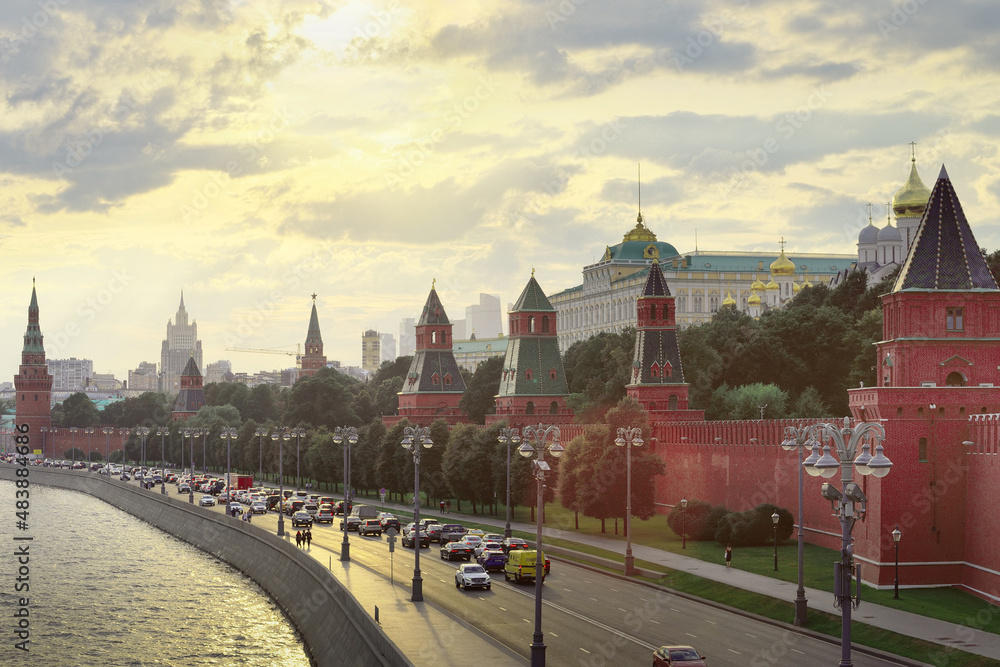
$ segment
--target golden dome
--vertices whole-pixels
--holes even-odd
[[[782,248],[779,258],[770,265],[770,272],[772,275],[795,275],[795,267],[794,263],[787,259]]]
[[[779,290],[779,284],[772,279],[765,286],[767,291],[774,291]]]
[[[641,212],[637,217],[637,222],[634,228],[624,235],[623,242],[633,241],[656,242],[657,240],[656,235],[650,230],[644,226]]]
[[[748,306],[756,306],[761,304],[761,297],[755,293],[748,298]]]
[[[761,280],[757,279],[752,283],[750,287],[753,291],[757,292],[761,292],[765,290],[765,284]]]
[[[813,287],[813,284],[809,281],[807,280],[806,279],[802,285],[802,288],[808,288]]]
[[[725,306],[735,306],[737,302],[732,296],[728,290],[727,295],[725,299],[723,300],[722,305]]]
[[[798,293],[802,287],[803,285],[799,283],[793,283],[792,288],[794,293]]]
[[[909,176],[905,184],[894,196],[892,200],[892,207],[896,217],[922,216],[930,197],[931,193],[921,180],[915,166],[915,157],[911,161],[911,168]]]

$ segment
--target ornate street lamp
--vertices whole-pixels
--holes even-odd
[[[899,599],[898,591],[899,589],[899,584],[898,573],[899,561],[898,554],[899,544],[902,534],[897,525],[891,534],[894,542],[895,558],[894,590],[894,599]]]
[[[165,452],[165,437],[169,432],[169,428],[165,426],[159,426],[155,433],[161,437],[161,466],[160,464],[161,472],[161,495],[166,495],[165,483],[166,483]]]
[[[778,558],[777,547],[778,543],[777,538],[777,530],[780,517],[776,510],[771,516],[773,527],[774,553],[774,571],[778,572]]]
[[[190,449],[191,463],[189,479],[189,503],[193,505],[194,489],[194,439],[197,429],[185,428],[182,432],[182,436],[185,437],[190,438]],[[183,454],[182,456],[182,464],[183,462]]]
[[[686,498],[681,498],[680,505],[682,509],[682,549],[686,549],[686,509],[688,502]]]
[[[130,430],[127,428],[121,427],[123,428],[119,428],[118,433],[122,440],[122,475],[124,476],[125,472],[124,467],[125,469],[126,443],[128,438],[130,434]]]
[[[839,468],[841,472],[842,491],[825,482],[822,487],[822,496],[829,500],[841,523],[842,529],[842,539],[841,562],[835,565],[835,605],[842,610],[842,656],[839,667],[852,667],[851,650],[851,611],[861,602],[851,594],[851,582],[854,571],[853,550],[851,534],[855,522],[865,515],[867,500],[860,486],[853,481],[854,470],[863,475],[871,474],[881,478],[889,473],[893,463],[884,455],[881,442],[885,436],[884,428],[880,424],[872,422],[861,423],[852,428],[849,417],[845,417],[842,426],[834,424],[821,424],[823,440],[830,439],[834,442],[838,458],[832,457],[830,445],[824,445],[821,457],[818,442],[814,443],[811,454],[802,464],[810,475],[832,478]],[[876,444],[876,456],[871,456],[869,440],[874,440]],[[862,441],[861,454],[857,454],[858,446]]]
[[[268,429],[265,427],[257,427],[254,434],[259,437],[259,476],[258,474],[259,483],[263,483],[262,464],[262,438],[268,435]]]
[[[284,535],[284,523],[283,518],[284,514],[283,507],[285,500],[283,489],[283,442],[287,442],[291,437],[288,432],[280,433],[276,431],[270,435],[273,441],[279,443],[279,509],[277,535],[280,537]]]
[[[821,425],[810,425],[801,427],[791,426],[786,426],[784,430],[785,438],[781,444],[782,448],[786,451],[798,451],[799,459],[798,490],[798,534],[797,538],[798,556],[798,586],[795,599],[794,624],[800,627],[805,626],[807,619],[807,600],[805,596],[804,583],[804,497],[803,493],[805,468],[802,464],[805,458],[805,450],[811,450],[822,432]]]
[[[87,426],[84,430],[88,437],[88,446],[87,459],[89,462],[92,449],[92,436],[95,430],[92,426]]]
[[[559,442],[560,430],[557,426],[545,426],[541,424],[535,426],[525,426],[523,430],[524,443],[517,450],[525,458],[537,457],[532,461],[532,468],[536,481],[537,498],[536,531],[535,595],[535,627],[531,647],[531,667],[545,667],[545,648],[541,623],[542,601],[542,583],[544,576],[544,557],[542,551],[542,519],[544,500],[544,481],[547,473],[551,468],[545,457],[546,448],[555,459],[563,453],[564,449]],[[551,434],[552,438],[551,445],[546,446],[546,440]],[[528,442],[535,442],[534,447]]]
[[[70,427],[69,430],[71,433],[71,448],[72,460],[75,468],[75,435],[78,430],[78,427]]]
[[[501,428],[499,433],[498,440],[499,443],[507,446],[507,466],[506,489],[506,522],[504,534],[505,538],[512,538],[511,519],[512,515],[510,474],[511,466],[511,445],[519,445],[521,441],[517,428]]]
[[[49,428],[45,426],[40,427],[40,431],[42,434],[42,452],[43,460],[45,457],[45,442],[47,433],[49,430]]]
[[[637,427],[630,428],[618,427],[615,442],[617,446],[626,448],[627,458],[627,484],[625,529],[627,544],[625,558],[625,576],[635,575],[634,558],[631,545],[631,517],[632,513],[631,502],[631,447],[641,447],[644,443],[641,437],[641,429]]]
[[[137,427],[136,434],[140,436],[141,454],[142,461],[141,465],[141,469],[143,473],[143,482],[146,483],[146,470],[145,472],[147,458],[146,449],[146,440],[151,430],[149,427]]]
[[[301,489],[300,466],[300,438],[306,434],[303,428],[292,428],[289,435],[296,438],[296,488]]]
[[[235,427],[224,427],[221,432],[220,436],[227,441],[227,474],[226,478],[227,496],[232,500],[231,473],[231,442],[239,436]]]
[[[114,427],[106,426],[102,428],[102,430],[106,437],[106,454],[107,460],[106,464],[108,476],[109,481],[111,479],[110,456],[110,435],[114,433],[115,430]]]
[[[421,447],[428,449],[433,446],[429,427],[409,427],[404,427],[404,437],[401,443],[402,447],[412,453],[414,464],[414,509],[413,513],[414,521],[415,539],[414,543],[415,563],[412,585],[411,600],[415,602],[423,600],[422,593],[422,579],[419,564],[420,548],[420,520],[419,516],[420,504],[420,492],[419,475],[421,452]],[[345,536],[346,532],[346,514],[345,516]]]
[[[334,443],[338,445],[344,445],[344,487],[343,518],[344,532],[340,561],[350,561],[350,545],[346,523],[350,480],[348,462],[349,464],[351,446],[357,443],[358,433],[356,427],[336,427],[333,436]],[[416,550],[419,553],[419,531]]]

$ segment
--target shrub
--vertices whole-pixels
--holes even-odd
[[[689,539],[696,541],[706,541],[714,539],[719,520],[729,512],[724,506],[712,506],[707,502],[699,500],[690,500],[686,509],[682,509],[678,504],[668,515],[668,525],[675,534],[679,536],[685,531]]]
[[[732,512],[725,515],[718,523],[715,538],[720,545],[730,544],[734,546],[761,546],[774,543],[774,529],[771,515],[777,511],[779,517],[777,535],[779,543],[789,538],[794,528],[792,515],[788,510],[766,503],[744,512]]]

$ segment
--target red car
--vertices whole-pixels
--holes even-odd
[[[689,646],[663,646],[653,652],[653,667],[706,667],[705,658],[699,654],[697,650]]]

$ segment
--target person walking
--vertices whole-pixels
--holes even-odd
[[[305,538],[307,546],[307,548],[311,548],[311,544],[312,536],[311,531],[312,530],[308,529],[305,532]]]
[[[301,548],[302,541],[303,537],[301,531],[297,531],[295,539],[296,539],[296,546],[300,548]]]
[[[732,548],[730,544],[727,544],[725,551],[725,556],[726,566],[729,570],[731,566],[732,552]]]

